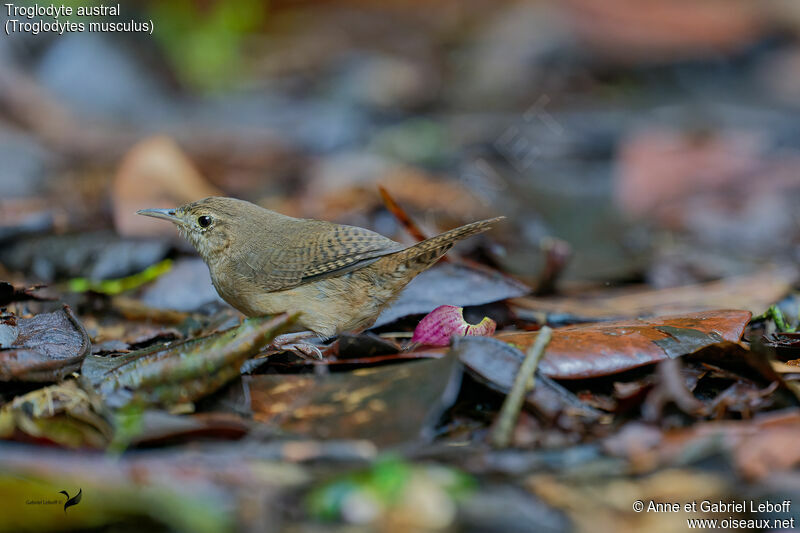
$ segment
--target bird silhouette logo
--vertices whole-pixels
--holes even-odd
[[[81,501],[82,493],[82,489],[79,488],[79,492],[74,496],[70,497],[67,491],[63,490],[59,492],[67,497],[67,499],[64,505],[64,511],[66,515],[67,508],[76,505]]]

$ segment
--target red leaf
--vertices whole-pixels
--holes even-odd
[[[613,374],[666,359],[690,354],[709,346],[726,342],[738,342],[751,316],[750,311],[734,310],[720,310],[685,315],[602,323],[585,324],[555,329],[552,339],[538,368],[544,374],[555,379],[577,379],[597,377]],[[538,332],[509,332],[497,334],[496,338],[516,345],[523,351],[533,344]]]

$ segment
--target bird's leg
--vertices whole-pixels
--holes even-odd
[[[316,334],[310,331],[284,334],[275,337],[269,347],[270,350],[281,351],[289,351],[305,359],[323,359],[323,353],[318,345],[308,342],[302,342],[304,339],[317,338]]]

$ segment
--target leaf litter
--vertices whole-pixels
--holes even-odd
[[[333,469],[341,474],[324,483],[308,483],[319,476],[318,466],[299,465],[308,516],[351,523],[429,526],[454,523],[458,515],[442,509],[463,508],[476,498],[491,498],[489,488],[474,489],[466,500],[430,479],[429,470],[417,466],[419,460],[452,463],[454,480],[507,471],[508,453],[538,453],[536,449],[595,447],[594,461],[622,460],[635,469],[647,464],[654,474],[688,459],[678,451],[642,455],[635,440],[613,441],[642,424],[654,444],[708,424],[745,424],[793,403],[785,397],[787,385],[753,360],[744,340],[751,314],[744,310],[721,310],[557,327],[534,376],[536,386],[524,395],[518,419],[512,426],[508,452],[486,447],[504,396],[511,390],[527,349],[535,341],[540,324],[519,313],[519,297],[530,289],[500,273],[451,261],[431,270],[437,278],[401,297],[373,333],[339,336],[323,361],[306,361],[274,353],[252,365],[245,364],[291,323],[288,317],[243,321],[226,308],[191,305],[179,311],[147,305],[160,295],[153,287],[160,282],[167,293],[196,277],[175,275],[169,283],[164,276],[113,296],[83,293],[82,309],[107,309],[117,314],[101,317],[88,310],[85,349],[48,375],[54,386],[20,392],[0,407],[0,437],[30,445],[48,444],[70,449],[96,449],[118,454],[129,448],[179,449],[211,440],[257,450],[271,445],[269,455],[284,464],[329,453],[362,463],[365,472],[386,473],[408,503],[388,503],[375,496],[371,474],[360,477],[343,464]],[[438,301],[447,302],[445,310],[457,310],[455,334],[484,317],[497,325],[493,336],[449,336],[442,347],[416,346],[411,330]],[[552,485],[578,491],[569,480],[544,477],[529,465],[514,475],[521,487],[541,498],[542,512],[554,506],[579,525],[585,519],[582,510],[572,510],[549,492]],[[781,461],[748,466],[746,451],[726,449],[743,477],[755,480],[782,466],[798,463],[790,453]],[[19,323],[48,315],[44,313],[4,320],[3,343],[17,343]],[[400,450],[405,459],[390,469],[372,461],[381,450]],[[434,513],[412,515],[409,505],[423,505],[415,492],[441,504]],[[780,442],[793,436],[790,426],[765,433]],[[23,304],[40,309],[49,302],[28,299],[10,304],[19,313]],[[76,325],[64,320],[55,326],[75,336]],[[706,438],[685,436],[684,447]],[[453,445],[468,453],[453,460]],[[230,482],[210,480],[211,491]],[[524,510],[508,510],[524,522]],[[100,340],[93,354],[89,335]],[[19,468],[0,458],[1,468]],[[253,486],[264,487],[266,482],[252,479]],[[285,496],[287,487],[270,489]],[[42,375],[32,368],[29,379]],[[538,464],[532,455],[524,464]],[[352,509],[373,509],[364,515]],[[200,467],[197,476],[210,475]]]
[[[284,442],[291,454],[313,455],[323,443],[368,443],[375,450],[405,450],[428,446],[427,459],[449,457],[437,443],[465,445],[487,465],[497,464],[501,452],[484,449],[500,409],[499,400],[511,390],[527,349],[536,340],[538,324],[514,312],[527,288],[496,272],[451,262],[431,270],[439,279],[419,282],[437,291],[413,290],[390,309],[376,333],[340,336],[324,360],[311,362],[274,354],[254,365],[243,365],[290,323],[287,317],[242,322],[212,309],[212,316],[199,313],[196,304],[177,311],[153,308],[137,300],[150,291],[147,302],[160,295],[148,286],[132,287],[111,300],[111,307],[131,323],[121,329],[114,320],[86,317],[103,350],[94,354],[84,327],[68,321],[68,307],[58,312],[57,328],[87,341],[75,343],[77,352],[47,374],[34,365],[24,374],[29,381],[44,376],[61,383],[17,395],[0,408],[0,437],[20,442],[119,452],[131,447],[178,447],[203,441]],[[686,433],[714,422],[736,427],[738,417],[753,419],[791,402],[774,398],[786,385],[766,375],[751,380],[740,365],[718,360],[710,350],[723,354],[749,354],[747,344],[741,341],[752,314],[743,310],[717,310],[654,318],[557,327],[535,374],[536,386],[523,396],[522,409],[510,435],[511,450],[552,446],[600,445],[601,457],[623,459],[636,469],[647,465],[657,476],[660,468],[686,464],[679,451],[642,455],[632,440],[613,441],[643,423],[655,444],[682,434],[683,447],[704,438]],[[407,503],[389,504],[376,497],[369,477],[359,478],[347,473],[326,484],[308,485],[307,513],[334,521],[424,525],[452,523],[457,518],[441,509],[468,505],[466,500],[444,491],[414,464],[415,453],[404,452],[411,462],[396,469],[373,466],[375,472],[393,471],[394,482],[442,503],[437,513],[411,515]],[[443,347],[416,346],[411,332],[394,334],[390,328],[431,328],[414,318],[433,308],[436,301],[450,302],[444,311],[457,310],[454,333],[467,333],[469,320],[497,322],[495,336],[442,336]],[[582,510],[571,510],[549,492],[553,483],[572,488],[569,481],[544,478],[534,470],[524,483],[543,503],[564,509],[575,524],[585,520]],[[780,467],[800,463],[789,453],[783,461],[750,465],[746,451],[726,447],[743,478],[757,479]],[[3,343],[20,343],[18,329],[44,314],[4,320]],[[764,433],[779,442],[794,437],[790,426]],[[335,498],[338,493],[352,501],[372,510],[362,515]],[[475,469],[468,460],[456,460],[452,477]],[[180,288],[182,275],[169,282],[159,275],[166,292]],[[78,379],[63,379],[79,369]],[[254,374],[238,378],[245,367]],[[687,427],[669,430],[678,421]],[[489,410],[478,417],[475,408]],[[494,328],[476,331],[491,335]],[[29,300],[34,307],[47,303]]]
[[[311,16],[283,50],[304,50],[300,62],[346,78],[352,63],[360,68],[358,89],[323,77],[312,98],[333,86],[337,104],[318,106],[298,95],[275,97],[272,84],[257,85],[280,103],[277,134],[254,127],[216,134],[205,127],[175,127],[176,138],[150,137],[109,124],[99,128],[68,112],[37,88],[37,81],[9,66],[0,101],[16,123],[69,160],[108,167],[59,177],[35,199],[2,198],[0,295],[0,437],[0,473],[0,493],[6,503],[0,530],[142,526],[138,519],[183,532],[358,527],[389,530],[677,530],[684,516],[630,513],[631,501],[759,497],[796,486],[800,373],[796,365],[796,269],[792,266],[797,232],[789,212],[798,164],[782,145],[793,143],[794,117],[771,117],[763,132],[743,131],[764,113],[750,104],[744,120],[736,106],[705,105],[703,110],[726,125],[703,132],[683,124],[696,110],[670,106],[660,127],[628,121],[626,104],[600,113],[570,111],[562,97],[599,86],[610,95],[621,71],[627,91],[641,91],[679,65],[618,64],[625,43],[609,20],[650,20],[628,2],[613,2],[599,11],[600,27],[572,12],[577,32],[602,45],[603,67],[546,44],[551,37],[574,43],[556,24],[542,33],[525,3],[488,18],[481,9],[459,15],[487,32],[472,43],[483,74],[514,55],[525,62],[490,77],[495,86],[469,82],[474,74],[458,68],[440,106],[429,86],[447,76],[430,65],[353,53],[355,40],[329,36]],[[413,282],[370,331],[343,334],[326,346],[324,360],[307,361],[265,348],[274,335],[290,325],[288,317],[246,320],[218,300],[204,266],[168,228],[132,214],[140,207],[168,207],[212,194],[241,196],[286,213],[358,224],[405,241],[463,222],[501,213],[511,225],[468,243]],[[519,141],[535,140],[535,173],[496,137],[520,96],[513,87],[532,87],[524,66],[555,63],[566,71],[579,64],[579,87],[564,79],[559,103],[532,119],[525,111]],[[657,44],[665,58],[686,56],[709,40],[749,44],[753,28],[707,5],[719,34]],[[421,52],[434,41],[460,45],[449,24],[421,28],[398,19],[378,32],[399,40],[417,36]],[[65,514],[31,513],[18,494],[44,499],[72,484],[83,489],[84,499]],[[413,332],[438,307],[463,308],[451,330],[442,330],[431,346],[415,346]],[[527,387],[508,435],[509,448],[493,449],[490,438],[514,381]],[[391,95],[374,95],[381,82],[406,90],[410,65],[428,89],[391,109]],[[543,325],[554,332],[530,383],[516,378]],[[495,33],[533,52],[513,55],[486,37]],[[304,69],[280,70],[290,89],[307,83]],[[260,105],[221,96],[219,108],[251,111]],[[622,221],[606,203],[612,198],[644,221]],[[691,15],[669,11],[678,26],[696,28]],[[460,337],[485,317],[497,327]],[[781,44],[748,51],[749,64]],[[386,193],[382,209],[377,182],[398,195],[399,204]],[[419,62],[448,61],[439,54],[418,53]],[[367,137],[377,139],[355,155],[354,142]],[[331,70],[330,57],[354,58]],[[745,156],[729,158],[730,146],[745,148]],[[477,159],[480,175],[461,171]],[[255,62],[267,70],[282,68],[274,61]],[[414,117],[421,102],[431,118]],[[212,119],[218,104],[202,101]],[[537,131],[557,124],[562,135]],[[681,81],[702,96],[689,75]],[[779,302],[782,315],[764,313]],[[676,161],[671,147],[690,158]],[[627,135],[642,124],[646,135]]]

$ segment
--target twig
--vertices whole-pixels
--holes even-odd
[[[502,406],[497,423],[490,437],[492,445],[499,448],[507,447],[511,440],[511,436],[524,400],[525,394],[535,386],[535,382],[533,378],[535,371],[544,352],[552,337],[552,329],[544,325],[539,331],[534,344],[527,352],[525,358],[518,371],[511,389]]]
[[[383,186],[378,186],[381,197],[386,207],[395,217],[412,237],[419,241],[427,240],[427,237],[399,204],[394,199]]]

